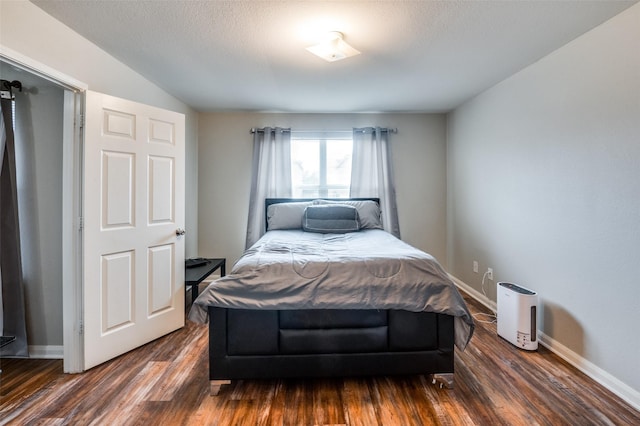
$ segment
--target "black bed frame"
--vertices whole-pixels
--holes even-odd
[[[209,306],[209,372],[212,395],[217,395],[221,386],[235,379],[256,379],[364,376],[371,375],[431,374],[434,382],[451,389],[453,385],[454,359],[454,317],[443,314],[394,310],[254,310],[222,308]],[[265,199],[266,207],[275,203],[311,200],[307,199],[280,199]]]

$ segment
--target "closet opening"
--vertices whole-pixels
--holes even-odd
[[[80,310],[81,268],[81,158],[80,117],[82,102],[81,90],[86,88],[70,85],[25,64],[21,56],[17,62],[11,55],[0,52],[0,75],[2,80],[19,81],[23,91],[13,90],[14,101],[13,105],[14,119],[13,128],[15,151],[15,179],[22,279],[23,308],[22,313],[26,335],[22,342],[24,350],[14,350],[17,340],[0,348],[0,357],[41,358],[64,359],[64,372],[81,372],[78,362],[81,338]],[[3,308],[0,302],[0,331],[4,328],[8,315],[19,315],[19,310]]]

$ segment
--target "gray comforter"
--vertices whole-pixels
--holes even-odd
[[[423,311],[443,313],[455,316],[455,345],[464,350],[473,333],[474,323],[461,295],[444,270],[433,257],[405,243],[383,230],[366,230],[344,234],[321,234],[305,232],[298,230],[268,232],[247,251],[235,265],[230,275],[216,280],[196,299],[189,314],[189,319],[204,324],[207,320],[207,306],[252,309],[400,309],[417,312]]]

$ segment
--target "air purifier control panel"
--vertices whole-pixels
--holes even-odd
[[[499,282],[497,286],[497,298],[498,316],[497,327],[498,335],[521,349],[530,350],[537,350],[538,345],[537,332],[537,311],[538,297],[536,292],[517,285],[512,283]]]
[[[517,331],[517,345],[518,347],[527,348],[532,343],[531,338],[531,334],[529,333],[524,333],[519,331],[518,333]]]
[[[535,295],[536,293],[532,291],[519,286],[511,283],[500,282],[499,285],[512,291],[515,292],[522,294],[529,295]]]

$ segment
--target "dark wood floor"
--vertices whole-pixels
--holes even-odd
[[[505,425],[640,425],[640,413],[544,348],[532,353],[519,350],[496,336],[495,324],[479,324],[470,345],[464,352],[456,351],[454,390],[440,389],[421,376],[309,380],[238,381],[224,387],[218,397],[209,397],[206,327],[188,323],[185,328],[82,374],[62,375],[62,361],[2,359],[0,381],[0,424],[39,425],[118,425],[123,424],[159,425],[424,425],[428,424]],[[468,300],[473,313],[484,310],[476,302]]]

